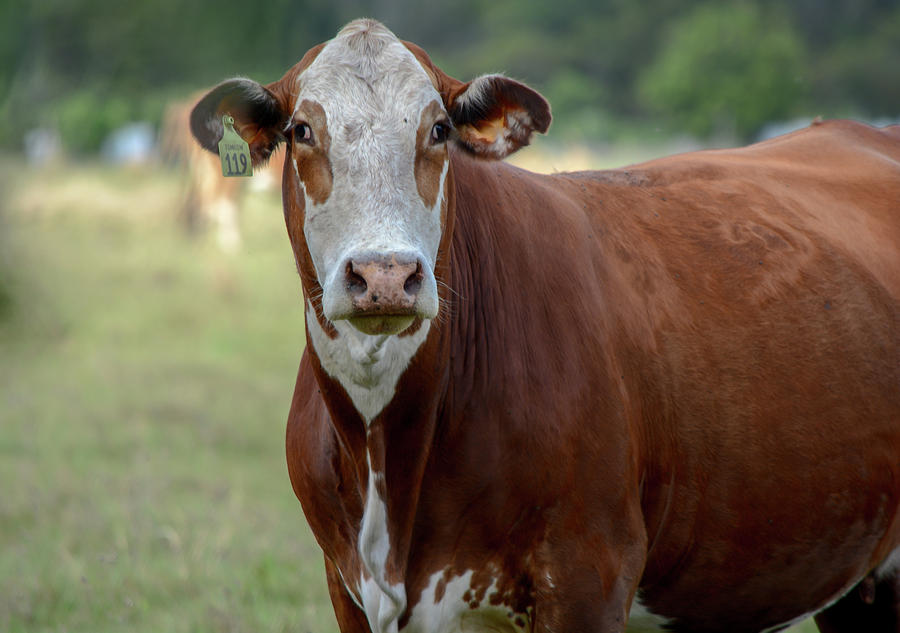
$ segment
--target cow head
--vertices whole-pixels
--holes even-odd
[[[396,334],[407,330],[416,319],[428,320],[438,315],[439,301],[435,264],[447,258],[453,218],[450,142],[480,157],[500,159],[527,143],[533,131],[545,132],[550,122],[549,106],[537,92],[500,75],[484,76],[465,84],[442,73],[418,46],[402,42],[375,20],[359,20],[348,25],[331,41],[314,48],[280,80],[265,86],[247,79],[234,79],[218,85],[197,104],[191,118],[192,131],[203,147],[215,152],[222,133],[222,114],[231,114],[237,131],[248,142],[254,163],[266,160],[279,142],[288,142],[283,179],[283,199],[287,226],[307,297],[326,331],[336,335],[334,324],[344,319],[365,334]]]

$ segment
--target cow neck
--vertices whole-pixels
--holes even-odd
[[[502,204],[517,207],[517,197],[536,194],[520,176],[526,173],[503,162],[480,160],[461,150],[452,154],[452,164],[456,177],[454,182],[455,212],[455,227],[451,249],[451,266],[448,281],[453,299],[450,326],[453,343],[450,372],[452,379],[448,389],[448,399],[452,408],[466,407],[469,402],[496,391],[497,382],[507,379],[502,375],[511,353],[516,355],[521,347],[524,310],[510,309],[523,304],[517,293],[516,263],[508,261],[510,245],[518,240],[523,230],[518,217],[511,225],[508,217],[500,213]],[[517,252],[528,252],[529,248],[516,246]],[[457,429],[445,429],[454,433]]]

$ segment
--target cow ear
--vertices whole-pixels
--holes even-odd
[[[223,82],[214,88],[201,99],[191,112],[190,123],[191,131],[201,146],[214,153],[218,153],[218,144],[224,133],[222,118],[226,114],[233,116],[235,130],[249,145],[252,163],[256,165],[267,160],[278,144],[284,140],[283,130],[290,115],[274,93],[267,88],[249,79],[238,78]]]
[[[501,159],[529,143],[533,132],[546,133],[551,121],[550,106],[543,96],[525,85],[501,75],[487,75],[478,78],[451,91],[446,106],[456,130],[458,142],[467,149],[477,155],[486,158]]]

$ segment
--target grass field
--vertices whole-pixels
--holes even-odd
[[[0,632],[336,632],[318,550],[290,488],[283,456],[284,422],[304,341],[299,282],[284,231],[278,193],[248,194],[243,212],[244,248],[235,255],[224,255],[208,239],[188,239],[174,223],[180,185],[174,173],[81,166],[33,172],[7,159],[0,162],[0,542]],[[799,631],[815,631],[808,621]]]

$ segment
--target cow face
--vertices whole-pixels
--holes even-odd
[[[525,86],[501,76],[484,76],[466,85],[442,73],[417,46],[402,42],[378,22],[360,19],[344,28],[335,39],[310,51],[283,79],[265,87],[244,79],[226,81],[203,98],[192,113],[192,130],[202,145],[214,151],[221,133],[221,113],[232,114],[238,131],[249,143],[254,161],[264,160],[280,140],[287,140],[290,149],[285,162],[283,188],[286,222],[307,295],[322,326],[335,335],[334,323],[346,321],[367,335],[401,334],[417,320],[434,319],[440,308],[435,266],[445,257],[453,214],[448,194],[452,184],[448,143],[453,142],[482,157],[501,158],[527,143],[533,130],[546,131],[550,121],[549,108],[542,97]]]

